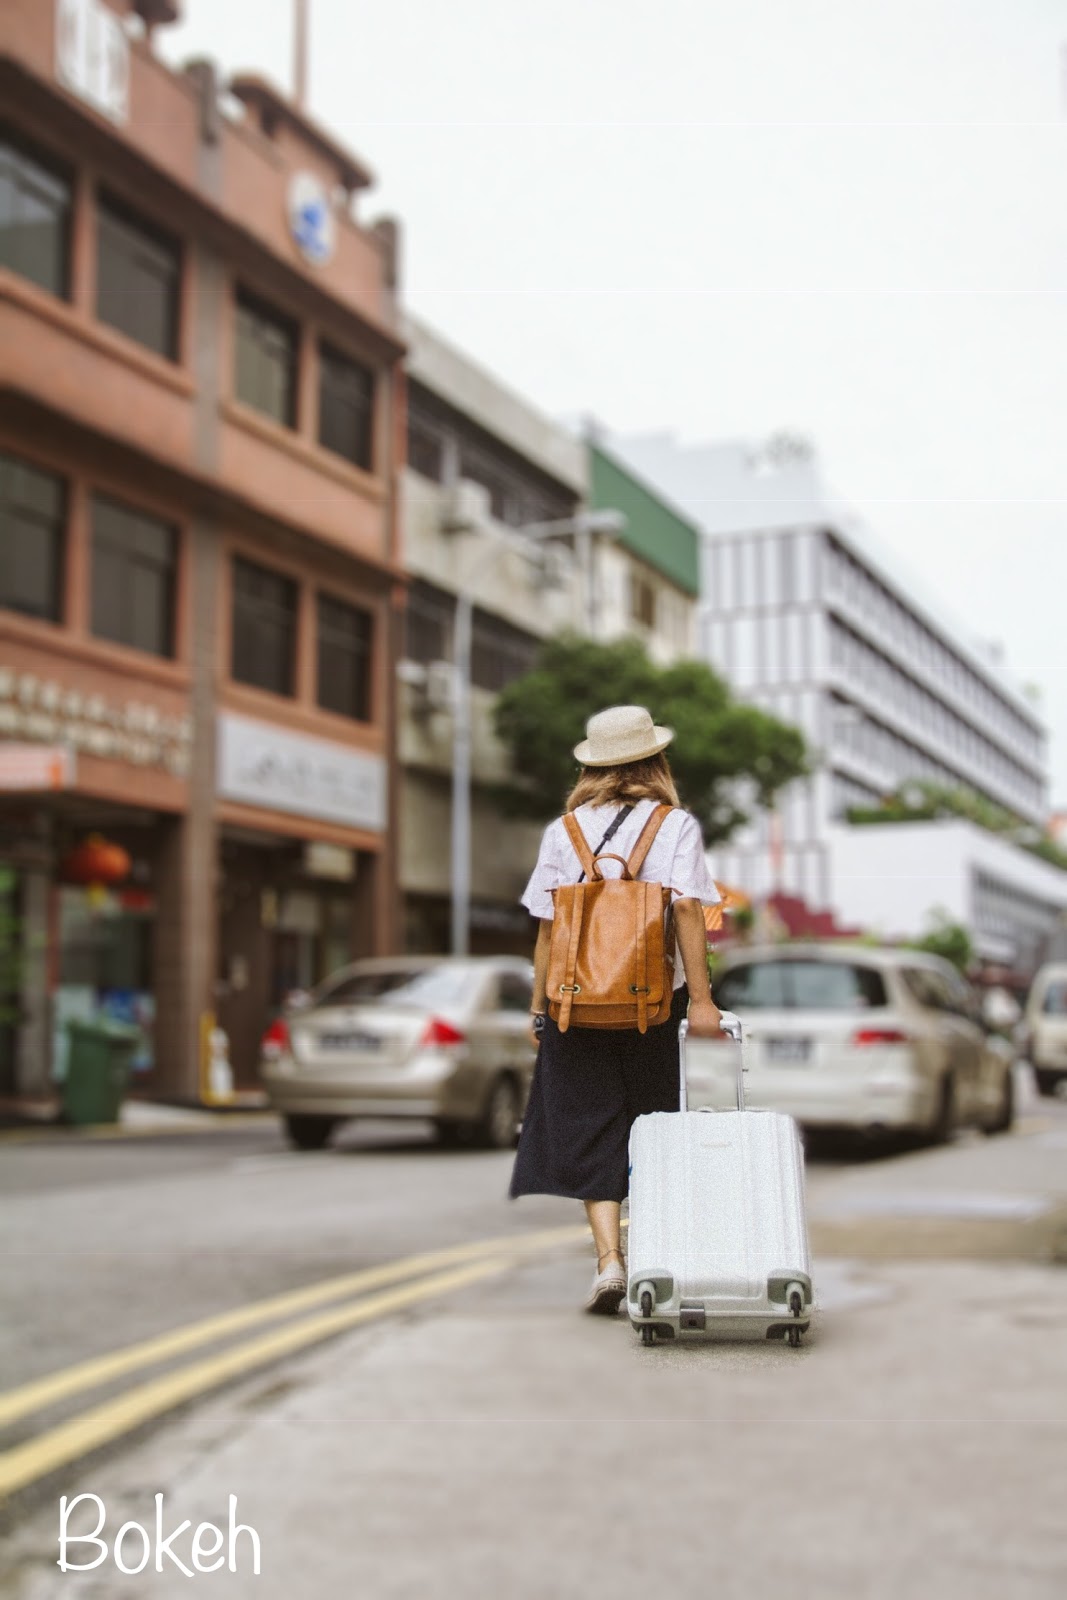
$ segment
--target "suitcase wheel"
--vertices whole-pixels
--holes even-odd
[[[803,1301],[802,1292],[798,1289],[793,1289],[789,1297],[790,1310],[795,1318],[799,1319],[803,1309]],[[799,1348],[801,1343],[802,1331],[798,1325],[790,1328],[788,1332],[789,1343],[792,1348]]]
[[[652,1346],[655,1342],[655,1329],[650,1325],[646,1325],[641,1328],[641,1337],[643,1346]]]

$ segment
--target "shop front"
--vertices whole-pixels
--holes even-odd
[[[226,711],[219,718],[217,783],[219,796],[219,906],[216,1016],[227,1039],[236,1090],[252,1088],[258,1081],[259,1044],[264,1031],[292,995],[310,989],[348,962],[389,948],[385,886],[386,763],[382,755]]]
[[[0,671],[0,1097],[47,1101],[58,1093],[66,1071],[69,1023],[111,1017],[139,1028],[134,1073],[148,1074],[154,1064],[160,898],[160,861],[171,833],[179,826],[187,795],[185,776],[191,732],[181,695],[128,695],[120,675],[98,668],[75,675],[70,666],[33,649],[6,644],[7,665]]]

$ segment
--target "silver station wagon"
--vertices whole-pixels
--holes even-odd
[[[931,1142],[945,1142],[957,1126],[975,1126],[990,1134],[1008,1130],[1014,1118],[1014,1047],[984,1027],[978,995],[950,963],[917,951],[813,943],[754,947],[727,953],[712,987],[718,1005],[743,1019],[749,1042],[746,1094],[753,1105],[785,1111],[806,1127],[849,1130],[873,1136],[883,1133],[916,1133]],[[731,1103],[736,1046],[724,1041],[691,1040],[689,1054],[690,1102],[694,1105]]]
[[[337,973],[269,1027],[261,1044],[261,1078],[271,1105],[281,1113],[291,1142],[303,1150],[323,1147],[341,1122],[356,1117],[432,1120],[442,1141],[505,1148],[514,1144],[537,1056],[528,1031],[533,973],[531,962],[513,957],[397,957],[361,961]]]

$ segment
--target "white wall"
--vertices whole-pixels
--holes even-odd
[[[971,884],[973,869],[980,868],[1023,892],[1067,908],[1067,873],[1001,840],[965,820],[905,824],[878,824],[852,827],[834,824],[828,828],[833,905],[842,921],[859,923],[891,938],[921,934],[931,911],[942,907],[953,920],[972,923]]]

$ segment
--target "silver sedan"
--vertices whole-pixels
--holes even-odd
[[[340,1122],[357,1117],[432,1120],[442,1141],[504,1148],[513,1145],[530,1086],[536,1053],[528,1030],[533,974],[531,962],[512,957],[399,957],[360,961],[339,972],[271,1025],[261,1044],[261,1077],[271,1105],[282,1114],[291,1143],[302,1149],[322,1148]]]

